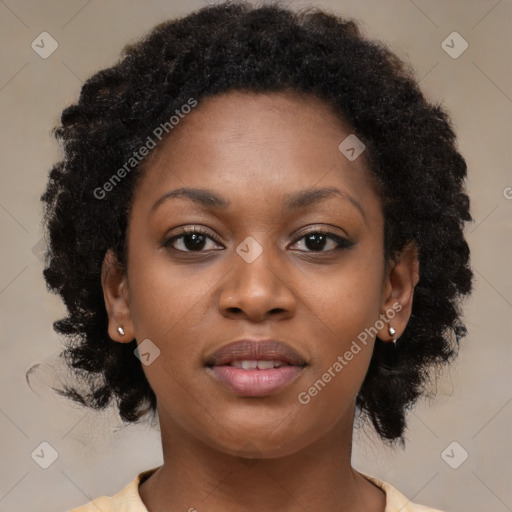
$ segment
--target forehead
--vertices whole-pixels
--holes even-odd
[[[362,155],[351,162],[339,149],[340,143],[352,133],[350,126],[340,117],[329,103],[314,96],[292,92],[256,93],[241,91],[230,92],[206,98],[190,113],[183,117],[167,138],[160,142],[144,164],[144,175],[136,195],[136,201],[156,201],[163,192],[176,188],[204,186],[246,199],[256,198],[269,200],[291,190],[314,186],[340,186],[351,189],[359,197],[365,190],[375,198],[372,178]]]
[[[177,142],[190,137],[190,132],[216,143],[235,144],[242,141],[255,143],[265,142],[269,149],[276,144],[269,144],[278,136],[277,141],[289,142],[292,138],[299,142],[306,138],[315,141],[315,132],[321,130],[323,137],[327,132],[338,139],[341,133],[350,132],[350,128],[327,102],[312,95],[289,91],[259,93],[240,91],[230,91],[204,99],[181,123],[171,134],[170,138]]]

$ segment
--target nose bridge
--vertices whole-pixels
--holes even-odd
[[[273,237],[262,235],[258,240],[250,235],[237,246],[231,270],[221,292],[219,307],[225,312],[230,311],[242,311],[248,316],[262,316],[272,311],[292,311],[294,307],[293,293],[288,284],[277,254],[278,250],[269,241]]]
[[[237,274],[236,282],[256,290],[260,288],[265,292],[272,293],[281,282],[278,278],[278,256],[275,249],[272,244],[271,236],[263,232],[257,239],[253,236],[248,236],[237,246],[236,250],[238,261],[235,257],[234,270]]]

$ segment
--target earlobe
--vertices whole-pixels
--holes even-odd
[[[130,313],[129,302],[129,296],[125,272],[121,269],[116,256],[110,248],[105,254],[101,271],[101,281],[106,310],[108,315],[108,333],[110,338],[115,341],[122,342],[130,342],[135,337]]]
[[[383,288],[383,313],[386,319],[386,325],[379,333],[378,337],[384,341],[393,341],[400,337],[405,329],[411,314],[413,301],[414,289],[419,281],[419,264],[417,246],[411,241],[400,253],[395,260],[389,262],[385,284]]]

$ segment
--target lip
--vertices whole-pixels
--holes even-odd
[[[256,340],[252,339],[241,339],[228,344],[222,347],[207,358],[206,366],[218,366],[225,365],[235,360],[279,360],[294,366],[304,366],[306,362],[291,346],[279,340],[269,339]]]
[[[227,344],[209,356],[205,365],[213,377],[223,384],[232,391],[241,396],[269,396],[277,393],[297,378],[307,364],[304,358],[290,346],[282,341],[271,339],[260,340],[248,339],[243,339]],[[231,366],[232,362],[241,360],[262,361],[280,361],[282,366],[269,369],[244,369]]]

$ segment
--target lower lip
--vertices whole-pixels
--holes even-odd
[[[220,380],[225,385],[240,396],[267,396],[277,393],[297,377],[304,367],[287,365],[276,368],[268,369],[251,369],[247,370],[230,366],[214,366],[210,368],[213,372]]]

